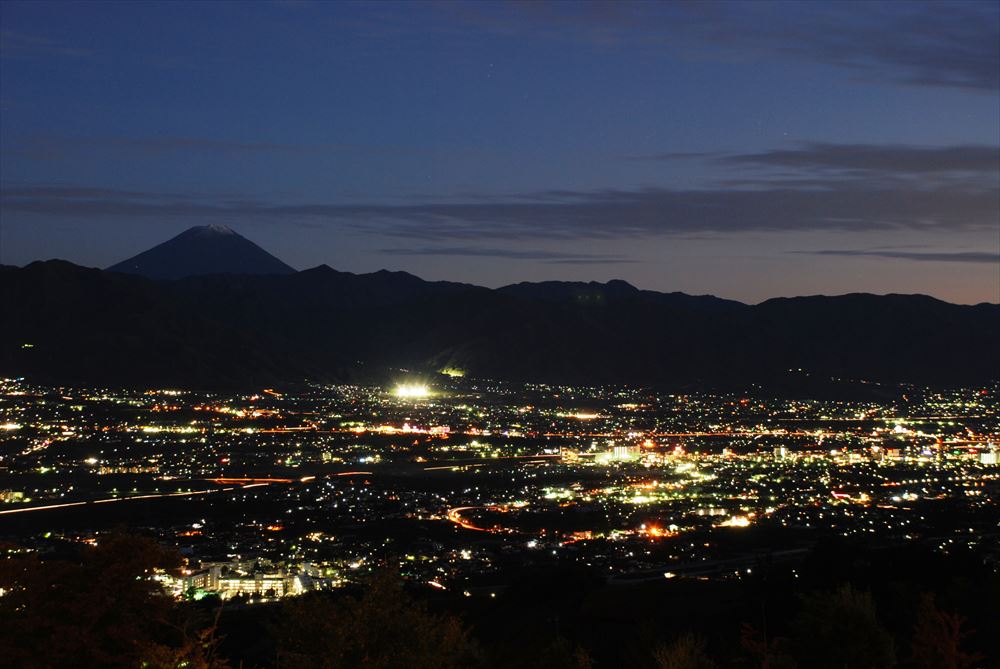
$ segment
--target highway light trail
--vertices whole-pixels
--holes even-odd
[[[466,506],[450,509],[447,513],[448,520],[461,527],[468,530],[483,532],[491,532],[490,529],[477,526],[465,520],[461,517],[461,512],[485,508],[480,506]]]
[[[240,490],[269,485],[274,482],[283,482],[287,480],[257,480],[257,482],[237,487],[230,487],[206,490],[188,491],[181,491],[170,493],[159,493],[72,502],[10,509],[0,511],[0,515],[4,515],[82,506],[103,504],[174,497],[188,497],[220,492],[229,492],[235,490]]]

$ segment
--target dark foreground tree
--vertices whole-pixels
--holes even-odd
[[[743,649],[759,669],[791,669],[795,668],[795,662],[786,651],[788,640],[782,637],[769,637],[761,630],[748,623],[743,623],[740,632],[740,644]]]
[[[509,639],[492,647],[488,655],[488,666],[492,669],[592,669],[593,661],[585,648],[558,634],[554,636],[542,632],[534,635],[529,633],[519,637],[514,642]]]
[[[963,646],[966,639],[972,632],[968,628],[964,617],[955,613],[942,610],[936,605],[933,594],[925,594],[922,598],[913,634],[911,646],[912,661],[914,665],[923,669],[965,669],[973,666],[983,658],[980,654],[967,651]]]
[[[793,625],[793,653],[800,667],[814,669],[883,669],[894,666],[895,658],[892,637],[879,623],[871,593],[856,590],[850,585],[845,585],[832,592],[821,592],[803,597],[801,609]]]
[[[193,669],[215,669],[226,665],[213,657],[212,634],[193,628],[153,576],[156,572],[177,568],[181,558],[148,539],[120,534],[103,537],[96,548],[83,547],[76,559],[41,560],[34,556],[0,559],[0,649],[0,664],[19,668],[106,667],[111,669],[150,666],[187,666]]]
[[[537,666],[546,669],[592,669],[593,663],[589,654],[583,646],[576,645],[564,637],[558,635],[540,654]]]
[[[654,652],[654,659],[657,669],[715,669],[716,664],[707,653],[705,640],[691,633],[687,633],[677,638],[671,643],[657,647]]]
[[[476,662],[477,652],[467,630],[456,617],[432,613],[405,593],[398,577],[391,572],[381,572],[374,577],[360,599],[350,596],[334,599],[322,593],[309,594],[288,601],[277,634],[280,668],[285,669],[446,669],[470,666]]]

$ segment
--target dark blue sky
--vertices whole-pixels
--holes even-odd
[[[957,302],[1000,301],[1000,4],[994,2],[890,3],[311,3],[4,3],[0,4],[0,167],[2,171],[0,262],[14,265],[54,257],[105,267],[197,224],[226,223],[299,269],[323,263],[345,270],[405,269],[429,279],[451,279],[493,286],[522,280],[623,278],[641,287],[718,295],[752,302],[778,295],[852,292],[922,292]]]

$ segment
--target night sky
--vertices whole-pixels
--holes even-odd
[[[2,188],[0,263],[19,265],[55,257],[104,268],[198,224],[225,223],[300,270],[323,263],[347,271],[406,270],[423,277],[497,286],[524,280],[627,280],[641,288],[717,295],[754,303],[776,295],[919,292],[962,303],[1000,300],[1000,2],[886,3],[416,3],[24,3],[0,2],[0,176]]]

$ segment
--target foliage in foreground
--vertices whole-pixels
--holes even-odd
[[[192,669],[221,669],[228,665],[216,656],[212,625],[194,628],[194,621],[185,616],[152,576],[157,572],[175,570],[180,564],[179,554],[162,549],[154,540],[114,533],[102,539],[96,547],[86,547],[63,559],[40,560],[36,556],[0,558],[0,645],[0,665],[23,668],[104,667],[109,669],[143,667],[188,667]]]
[[[432,613],[405,593],[400,580],[391,571],[376,574],[360,598],[350,596],[334,599],[323,593],[314,593],[290,600],[284,608],[283,620],[276,631],[279,649],[280,666],[289,669],[347,669],[355,667],[370,669],[449,669],[476,665],[478,653],[466,627],[456,617]]]
[[[970,648],[984,640],[954,608],[915,588],[895,604],[884,589],[879,602],[889,603],[890,614],[877,610],[875,597],[867,590],[850,584],[813,588],[797,598],[789,594],[790,607],[772,616],[771,629],[717,616],[720,597],[705,600],[713,619],[700,622],[693,618],[645,637],[638,627],[627,627],[610,640],[588,632],[585,625],[607,620],[607,606],[586,613],[587,592],[613,593],[634,606],[646,592],[666,607],[684,611],[676,589],[622,591],[571,580],[549,593],[538,588],[511,588],[509,600],[480,609],[477,619],[474,600],[440,598],[438,606],[460,610],[479,625],[466,624],[457,614],[438,611],[405,590],[402,579],[391,569],[377,573],[358,592],[314,593],[265,606],[213,608],[204,604],[180,603],[165,595],[153,574],[177,568],[180,557],[147,539],[111,534],[97,545],[47,559],[12,552],[0,562],[0,665],[23,668],[224,669],[232,665],[247,669],[404,669],[600,669],[604,667],[635,667],[639,669],[715,669],[723,667],[774,669],[969,669],[1000,666]],[[248,645],[230,642],[215,631],[231,616],[233,633],[256,620],[266,652],[246,653]],[[985,582],[976,582],[982,589],[964,605],[990,597]],[[713,592],[690,583],[685,587],[700,597]]]

